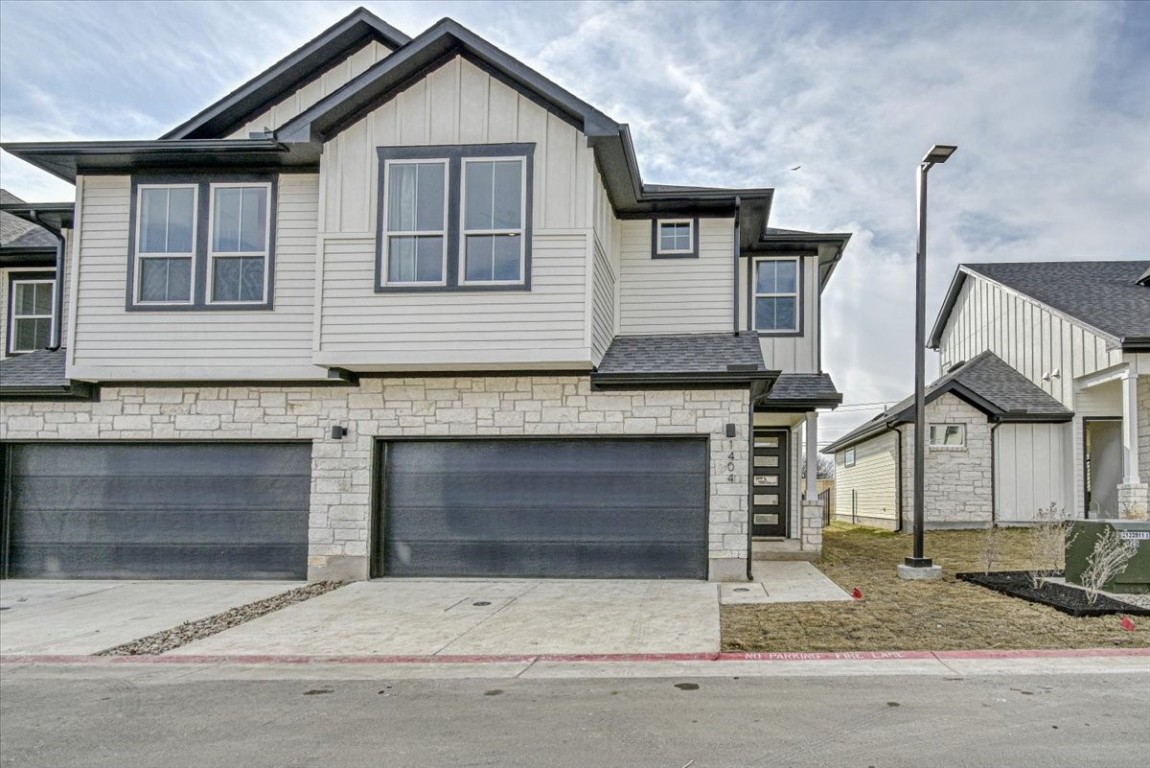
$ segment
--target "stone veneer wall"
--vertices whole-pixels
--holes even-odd
[[[135,386],[102,388],[99,402],[0,402],[0,440],[131,440],[304,439],[313,441],[309,537],[309,578],[367,578],[369,566],[373,444],[376,438],[426,436],[710,435],[709,554],[712,578],[745,578],[748,477],[748,392],[744,389],[681,389],[610,392],[591,391],[588,376],[449,377],[365,378],[357,387],[245,386]],[[339,442],[330,438],[331,425],[347,426],[349,434]],[[737,425],[737,438],[725,437],[727,423]]]
[[[985,414],[948,392],[926,406],[926,424],[966,424],[966,440],[963,448],[927,446],[925,464],[924,520],[926,528],[948,528],[977,527],[989,524],[992,518],[993,498],[992,493],[991,426]],[[903,504],[904,532],[913,528],[914,449],[914,424],[900,427],[904,435],[903,454]]]

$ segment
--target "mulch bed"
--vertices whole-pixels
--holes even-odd
[[[1098,594],[1092,605],[1084,589],[1046,581],[1037,589],[1033,587],[1029,571],[1000,571],[988,573],[958,573],[955,578],[1025,600],[1049,606],[1074,617],[1093,617],[1118,614],[1150,616],[1150,610],[1133,604],[1114,599],[1102,594]]]
[[[262,616],[326,593],[343,586],[346,582],[323,581],[296,588],[268,598],[243,605],[203,619],[183,623],[168,630],[150,635],[94,654],[98,656],[116,656],[159,655],[197,640],[214,635]]]

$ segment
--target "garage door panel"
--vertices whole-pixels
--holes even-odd
[[[308,444],[219,443],[93,443],[16,445],[10,451],[12,474],[8,524],[7,573],[12,576],[40,578],[305,578],[312,447]]]
[[[157,579],[155,563],[163,562],[163,579],[261,579],[274,580],[303,578],[297,568],[285,568],[283,564],[306,559],[306,544],[284,545],[199,545],[182,543],[178,545],[112,544],[81,543],[62,545],[54,543],[47,545],[35,544],[21,547],[13,553],[12,573],[34,578],[103,579]]]
[[[616,468],[610,473],[579,474],[548,471],[461,474],[457,472],[392,475],[395,498],[424,499],[438,504],[461,508],[489,506],[494,499],[502,506],[528,505],[533,506],[552,505],[565,499],[576,499],[581,507],[646,508],[649,504],[644,500],[653,494],[661,498],[679,499],[685,505],[696,509],[706,502],[706,475],[698,472],[669,475],[647,472],[620,472]],[[595,478],[593,483],[588,481],[589,475]],[[445,473],[451,480],[444,482]]]
[[[642,439],[597,438],[577,439],[511,438],[500,440],[403,441],[385,447],[383,509],[377,547],[377,572],[399,576],[437,576],[645,578],[706,578],[707,441],[700,438]]]
[[[444,549],[442,542],[407,542],[397,545],[397,551],[389,553],[389,560],[401,568],[407,577],[473,577],[477,575],[494,578],[570,578],[583,577],[606,578],[685,578],[706,579],[705,562],[699,565],[697,541],[678,545],[670,543],[646,543],[606,548],[594,542],[577,544],[528,541],[459,543]],[[684,570],[684,563],[696,563],[694,570]]]

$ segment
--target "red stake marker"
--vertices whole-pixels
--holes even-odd
[[[1121,619],[1120,623],[1123,629],[1131,632],[1135,630],[1135,624],[1129,616],[1123,615]]]
[[[852,597],[856,600],[863,600],[863,592],[857,587],[852,590]]]

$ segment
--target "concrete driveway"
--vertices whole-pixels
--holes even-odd
[[[178,625],[186,621],[204,618],[250,602],[270,597],[301,585],[295,582],[203,581],[57,581],[5,580],[0,583],[0,655],[89,655]]]
[[[720,641],[717,584],[691,581],[477,580],[394,579],[353,584],[171,651],[171,655],[372,655],[435,656],[573,654],[645,654],[718,652]]]

